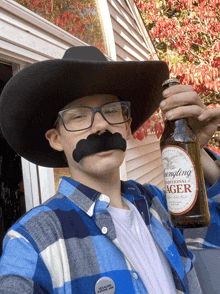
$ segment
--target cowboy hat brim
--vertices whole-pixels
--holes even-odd
[[[127,62],[105,61],[87,61],[67,59],[59,59],[39,62],[31,65],[17,73],[14,77],[11,78],[4,88],[1,96],[0,107],[0,120],[2,131],[9,144],[19,155],[32,162],[38,165],[49,167],[67,167],[67,163],[64,158],[63,153],[55,150],[51,148],[45,136],[46,131],[53,127],[54,122],[59,111],[69,103],[76,99],[87,95],[100,94],[110,94],[131,102],[131,114],[132,120],[131,129],[133,133],[151,116],[158,107],[162,98],[162,83],[169,78],[169,72],[166,63],[161,61],[133,61]]]

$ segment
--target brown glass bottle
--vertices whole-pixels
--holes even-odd
[[[208,201],[206,191],[203,172],[201,163],[200,148],[197,136],[189,125],[187,119],[183,117],[183,119],[165,121],[165,128],[160,141],[160,146],[162,153],[165,187],[167,201],[171,225],[178,228],[192,228],[209,226],[211,221],[208,205]],[[176,79],[169,79],[162,84],[164,89],[181,83]]]

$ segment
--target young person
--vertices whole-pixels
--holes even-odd
[[[175,86],[163,92],[165,99],[162,103],[162,82],[168,78],[168,70],[165,62],[155,61],[133,62],[109,62],[99,50],[91,46],[69,48],[62,59],[41,62],[32,65],[17,73],[6,85],[1,96],[0,113],[1,126],[6,139],[17,153],[36,164],[49,167],[62,167],[69,166],[71,178],[64,177],[60,184],[58,193],[43,204],[31,210],[15,223],[5,236],[3,252],[0,263],[0,293],[129,293],[202,293],[193,265],[193,255],[187,248],[181,231],[170,226],[165,197],[162,191],[151,185],[142,185],[134,181],[121,182],[119,169],[125,157],[126,141],[160,105],[165,111],[167,119],[186,117],[194,117],[193,125],[197,132],[200,143],[204,170],[212,217],[212,225],[206,229],[206,236],[203,241],[194,238],[194,243],[198,242],[201,247],[220,248],[220,242],[218,238],[213,241],[213,230],[218,233],[220,228],[218,209],[219,205],[215,200],[219,192],[220,182],[219,177],[220,169],[217,163],[220,158],[213,153],[202,149],[216,130],[220,115],[216,110],[207,110],[191,86]]]

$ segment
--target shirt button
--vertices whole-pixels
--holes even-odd
[[[99,201],[104,201],[104,196],[102,194],[99,199],[101,200]]]
[[[138,279],[138,275],[135,273],[133,273],[133,277],[137,280]]]
[[[102,233],[105,234],[107,233],[108,229],[106,227],[102,227]]]
[[[99,199],[100,201],[104,201],[109,202],[109,197],[103,194],[101,194]]]

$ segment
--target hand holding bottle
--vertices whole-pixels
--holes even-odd
[[[160,109],[164,110],[166,119],[169,120],[184,118],[188,118],[189,124],[195,132],[199,141],[200,148],[203,148],[208,142],[216,131],[220,120],[220,108],[208,109],[203,103],[201,99],[198,94],[194,91],[193,87],[189,85],[176,85],[166,89],[163,93],[164,99],[160,104]]]

